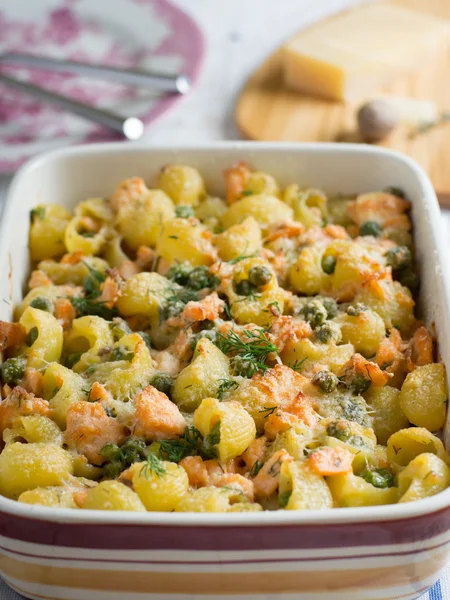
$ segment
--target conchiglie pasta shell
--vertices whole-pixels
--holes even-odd
[[[161,467],[165,472],[158,474],[151,470],[145,462],[135,463],[131,468],[133,488],[138,495],[147,510],[152,511],[160,511],[169,512],[177,509],[180,502],[187,493],[189,486],[188,476],[183,468],[176,464],[166,461],[162,461]]]
[[[103,481],[89,491],[82,508],[94,510],[116,510],[145,512],[145,507],[137,494],[127,486],[117,481]]]
[[[204,437],[210,434],[212,429],[217,422],[220,421],[220,440],[217,446],[217,454],[220,462],[224,463],[233,458],[242,454],[255,438],[256,434],[256,428],[254,420],[238,402],[220,402],[219,400],[211,398],[206,398],[202,402],[194,414],[194,425]]]
[[[400,467],[406,466],[417,456],[424,453],[431,453],[436,455],[448,463],[449,457],[441,440],[426,429],[419,427],[410,427],[396,432],[390,436],[387,442],[387,454],[389,462]]]
[[[37,207],[43,213],[43,217],[38,216],[34,218],[30,230],[30,253],[32,261],[39,261],[48,258],[57,258],[64,254],[66,250],[64,239],[65,230],[71,218],[71,214],[61,206],[45,204],[42,204]]]
[[[149,190],[144,198],[133,198],[119,208],[116,220],[116,226],[126,243],[132,250],[136,250],[142,245],[151,246],[155,246],[159,234],[164,224],[169,220],[175,217],[175,212],[172,200],[161,190]]]
[[[323,510],[333,507],[333,500],[324,478],[312,471],[307,463],[300,461],[286,461],[281,464],[279,494],[290,493],[289,499],[286,506],[286,510]]]
[[[434,454],[424,453],[414,458],[402,472],[398,475],[399,487],[401,497],[399,502],[408,502],[435,495],[450,486],[450,470],[443,460]]]
[[[182,512],[225,512],[230,509],[228,494],[226,489],[210,486],[193,490],[186,494],[178,504],[175,511]]]
[[[340,507],[353,507],[383,505],[396,503],[399,496],[398,488],[394,487],[388,488],[376,488],[370,483],[352,473],[348,473],[344,475],[336,475],[329,477],[327,482],[336,505]]]
[[[38,505],[56,508],[78,508],[73,498],[73,494],[74,490],[69,487],[55,486],[57,487],[40,487],[30,490],[24,492],[19,496],[18,501],[27,504]]]
[[[72,459],[69,453],[56,445],[43,443],[33,443],[25,444],[16,442],[6,446],[0,456],[0,493],[10,498],[17,499],[23,492],[38,487],[55,486],[59,485],[69,478],[73,473]]]
[[[103,226],[91,237],[83,236],[80,232],[83,227],[82,223],[83,217],[73,217],[67,226],[64,239],[68,252],[73,252],[81,250],[86,255],[90,255],[99,254],[103,248],[106,242],[107,232],[107,228]]]
[[[49,363],[60,359],[63,345],[63,330],[61,325],[53,315],[44,311],[30,307],[28,307],[21,316],[20,321],[28,334],[32,328],[36,327],[38,331],[38,336],[32,345],[28,347],[25,352],[28,357],[28,366],[38,369],[41,369]]]
[[[292,220],[294,216],[293,209],[273,195],[258,194],[245,197],[232,204],[222,218],[223,225],[227,228],[240,223],[247,217],[251,216],[256,220],[263,231],[267,230],[270,225],[277,222]]]
[[[52,411],[52,418],[60,427],[64,429],[66,425],[66,415],[70,405],[82,400],[86,400],[88,395],[90,386],[82,377],[69,369],[55,362],[49,365],[45,372],[43,381],[44,387],[44,397],[49,400],[50,407]]]

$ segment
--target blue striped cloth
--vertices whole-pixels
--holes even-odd
[[[428,592],[416,600],[450,600],[450,568],[444,574],[440,581]],[[23,598],[10,589],[4,582],[0,580],[0,600],[23,600]],[[87,597],[86,600],[90,600]]]
[[[446,600],[450,599],[450,570],[447,570],[444,574],[440,581],[427,593],[421,596],[420,600]]]

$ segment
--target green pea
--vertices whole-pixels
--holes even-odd
[[[120,454],[123,462],[127,465],[129,465],[144,459],[146,455],[146,445],[144,440],[142,439],[130,436],[128,437],[120,448]]]
[[[199,291],[205,288],[211,287],[212,276],[206,266],[200,266],[194,268],[190,273],[188,278],[187,285],[189,288],[195,291]]]
[[[211,329],[207,330],[203,330],[198,333],[193,337],[192,343],[191,345],[194,350],[198,342],[201,338],[205,338],[209,340],[213,343],[216,344],[218,339],[218,333],[216,329]]]
[[[125,346],[120,346],[120,345],[112,349],[110,357],[111,361],[119,361],[123,360],[131,362],[134,357],[134,352],[130,350]]]
[[[392,271],[401,271],[407,268],[410,268],[412,263],[412,258],[410,249],[406,246],[397,246],[387,251],[385,255],[387,264],[392,267]]]
[[[310,301],[302,307],[301,313],[306,321],[314,328],[322,324],[327,320],[328,312],[320,300],[315,299]]]
[[[341,441],[346,442],[350,438],[351,434],[351,427],[347,421],[338,421],[329,424],[327,428],[327,435],[335,438]]]
[[[330,393],[334,391],[338,385],[339,381],[336,375],[330,371],[323,370],[316,373],[312,379],[311,382],[318,387],[322,392],[326,393]]]
[[[358,375],[349,383],[348,388],[352,394],[358,395],[363,393],[368,390],[371,384],[370,379],[366,379],[363,375]]]
[[[330,275],[334,273],[337,261],[336,257],[332,256],[333,255],[329,255],[327,256],[323,256],[321,262],[321,267],[322,269],[325,273]]]
[[[236,293],[242,296],[248,296],[255,292],[255,289],[248,279],[244,279],[236,283],[235,286]]]
[[[110,443],[108,444],[107,444],[101,449],[100,454],[109,461],[118,460],[120,459],[120,450],[119,448],[116,444]]]
[[[115,317],[109,325],[109,328],[113,336],[114,341],[120,340],[123,336],[132,332],[132,331],[127,322],[123,319],[119,317]]]
[[[331,321],[326,321],[323,324],[315,328],[314,332],[315,336],[319,341],[323,343],[327,343],[333,341],[337,343],[341,341],[342,335],[340,328],[338,324]]]
[[[194,208],[193,210],[192,206],[186,205],[179,205],[175,207],[175,211],[176,217],[181,218],[185,218],[194,217],[195,215]]]
[[[30,306],[36,309],[42,310],[51,313],[53,313],[54,309],[54,305],[50,299],[43,296],[39,296],[31,301]]]
[[[322,303],[327,312],[327,319],[332,319],[336,317],[338,313],[338,305],[335,299],[333,298],[327,297],[323,297],[321,300]]]
[[[259,265],[252,267],[249,271],[248,278],[251,284],[258,288],[263,286],[267,284],[271,281],[272,277],[272,273],[268,267],[263,265]]]
[[[27,362],[25,358],[10,358],[1,364],[0,367],[1,376],[3,383],[11,385],[11,384],[15,384],[23,378]]]
[[[367,310],[367,307],[362,303],[356,303],[355,305],[351,305],[347,307],[346,314],[353,317],[357,317],[359,316]]]
[[[359,236],[372,236],[377,237],[381,234],[382,230],[381,226],[375,221],[368,221],[364,223],[360,226]]]
[[[254,360],[247,359],[240,356],[235,356],[230,359],[230,366],[234,374],[242,377],[251,378],[256,372],[258,367]]]
[[[174,381],[173,377],[163,372],[157,374],[151,379],[150,384],[158,390],[168,396],[170,395],[170,391]]]

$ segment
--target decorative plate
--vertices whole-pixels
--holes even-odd
[[[14,0],[2,0],[0,8],[0,52],[18,52],[130,68],[142,68],[159,72],[188,74],[194,85],[199,75],[204,52],[204,40],[201,31],[192,19],[182,11],[165,0],[42,0],[25,4]],[[70,144],[118,139],[117,135],[80,118],[40,102],[24,94],[0,85],[0,173],[10,173],[28,158],[40,152]],[[139,116],[148,126],[182,99],[181,95],[164,95],[144,89],[133,88],[73,75],[2,65],[1,72],[91,104],[111,109],[125,116]]]

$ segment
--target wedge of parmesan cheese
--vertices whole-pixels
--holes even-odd
[[[291,89],[333,100],[354,100],[378,91],[385,85],[411,73],[431,62],[438,53],[450,41],[450,22],[428,14],[394,5],[374,3],[357,8],[315,25],[302,32],[283,46],[283,66],[285,83]]]

